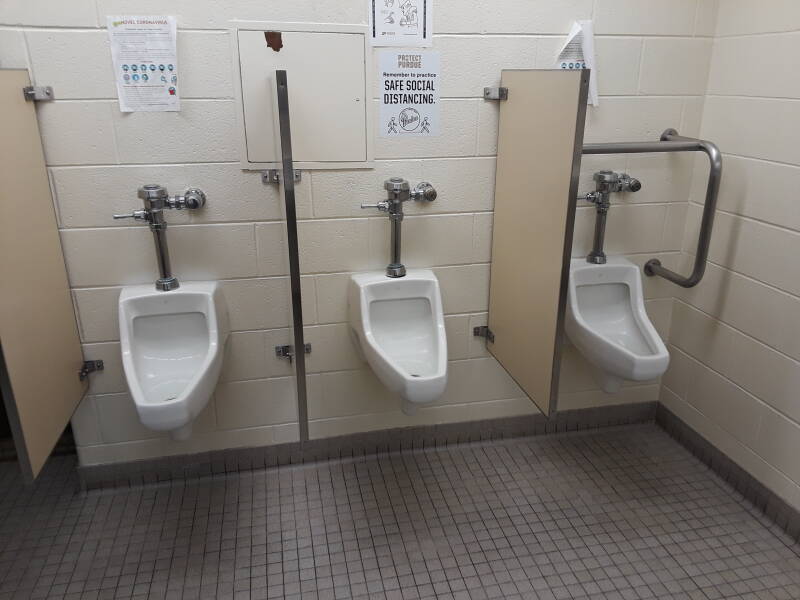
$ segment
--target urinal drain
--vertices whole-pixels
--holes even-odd
[[[420,377],[420,375],[416,374],[411,374],[412,377]]]
[[[176,397],[174,395],[173,397],[169,397],[164,399],[163,401],[166,402],[171,401],[176,399]]]

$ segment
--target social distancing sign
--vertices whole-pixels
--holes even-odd
[[[440,54],[436,51],[415,52],[411,51],[382,51],[380,55],[380,95],[381,101],[379,129],[382,137],[419,136],[437,136],[440,132]]]

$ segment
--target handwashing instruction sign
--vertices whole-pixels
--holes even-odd
[[[438,136],[440,131],[440,55],[438,51],[415,52],[411,51],[382,51],[380,55],[380,121],[379,125],[381,137],[388,138],[406,136]]]
[[[180,111],[180,100],[178,78],[176,19],[169,16],[108,16],[107,21],[114,73],[121,112],[149,111]]]
[[[370,26],[370,39],[373,46],[427,47],[432,45],[432,0],[368,0],[369,4]]]

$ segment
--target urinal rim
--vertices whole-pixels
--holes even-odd
[[[637,266],[623,257],[612,257],[606,265],[595,265],[583,262],[576,265],[576,269],[570,268],[568,291],[568,318],[572,319],[580,329],[582,334],[590,337],[592,343],[600,347],[609,346],[628,359],[643,362],[657,362],[669,357],[669,352],[646,312],[640,274]],[[628,281],[616,279],[602,283],[620,283],[628,286],[630,301],[626,303],[630,308],[637,326],[648,344],[657,349],[649,354],[640,354],[632,351],[606,337],[599,335],[583,316],[577,305],[577,290],[578,284],[576,280],[577,272],[581,270],[591,271],[610,267],[621,268],[634,271],[633,288]],[[592,282],[579,284],[588,286],[601,284],[598,282]],[[572,340],[577,346],[580,341]]]
[[[215,282],[212,284],[187,284],[183,287],[169,292],[154,291],[140,286],[133,286],[127,289],[129,296],[124,296],[126,289],[123,289],[119,302],[120,339],[123,368],[130,393],[136,406],[147,407],[148,411],[167,409],[181,405],[196,392],[201,381],[220,354],[223,343],[214,296],[218,286]],[[149,401],[140,383],[141,375],[136,367],[132,351],[132,331],[133,317],[128,310],[124,309],[123,305],[133,303],[136,299],[157,296],[161,294],[172,294],[176,296],[196,295],[203,297],[202,312],[208,325],[208,347],[204,359],[192,378],[175,398],[170,400]]]
[[[358,289],[358,293],[360,330],[364,341],[370,351],[364,353],[369,363],[370,358],[380,360],[382,368],[388,369],[403,381],[422,382],[436,382],[447,376],[447,344],[443,308],[439,283],[434,273],[430,269],[409,270],[406,276],[410,280],[426,282],[425,294],[415,294],[401,297],[400,300],[426,299],[430,302],[436,330],[436,343],[438,351],[436,371],[431,375],[414,377],[394,360],[375,339],[369,319],[369,303],[377,301],[383,301],[385,299],[373,298],[368,298],[368,289],[374,286],[389,285],[403,280],[388,278],[383,279],[377,278],[373,281],[360,281],[356,278],[357,274],[353,276],[352,280]]]

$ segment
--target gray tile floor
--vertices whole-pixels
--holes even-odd
[[[35,487],[23,488],[12,464],[0,464],[0,600],[19,598],[425,598],[471,599],[504,598],[628,600],[638,598],[734,599],[800,599],[800,549],[696,459],[653,424],[591,432],[444,447],[237,474],[185,483],[86,493],[78,492],[73,457],[57,457]]]

